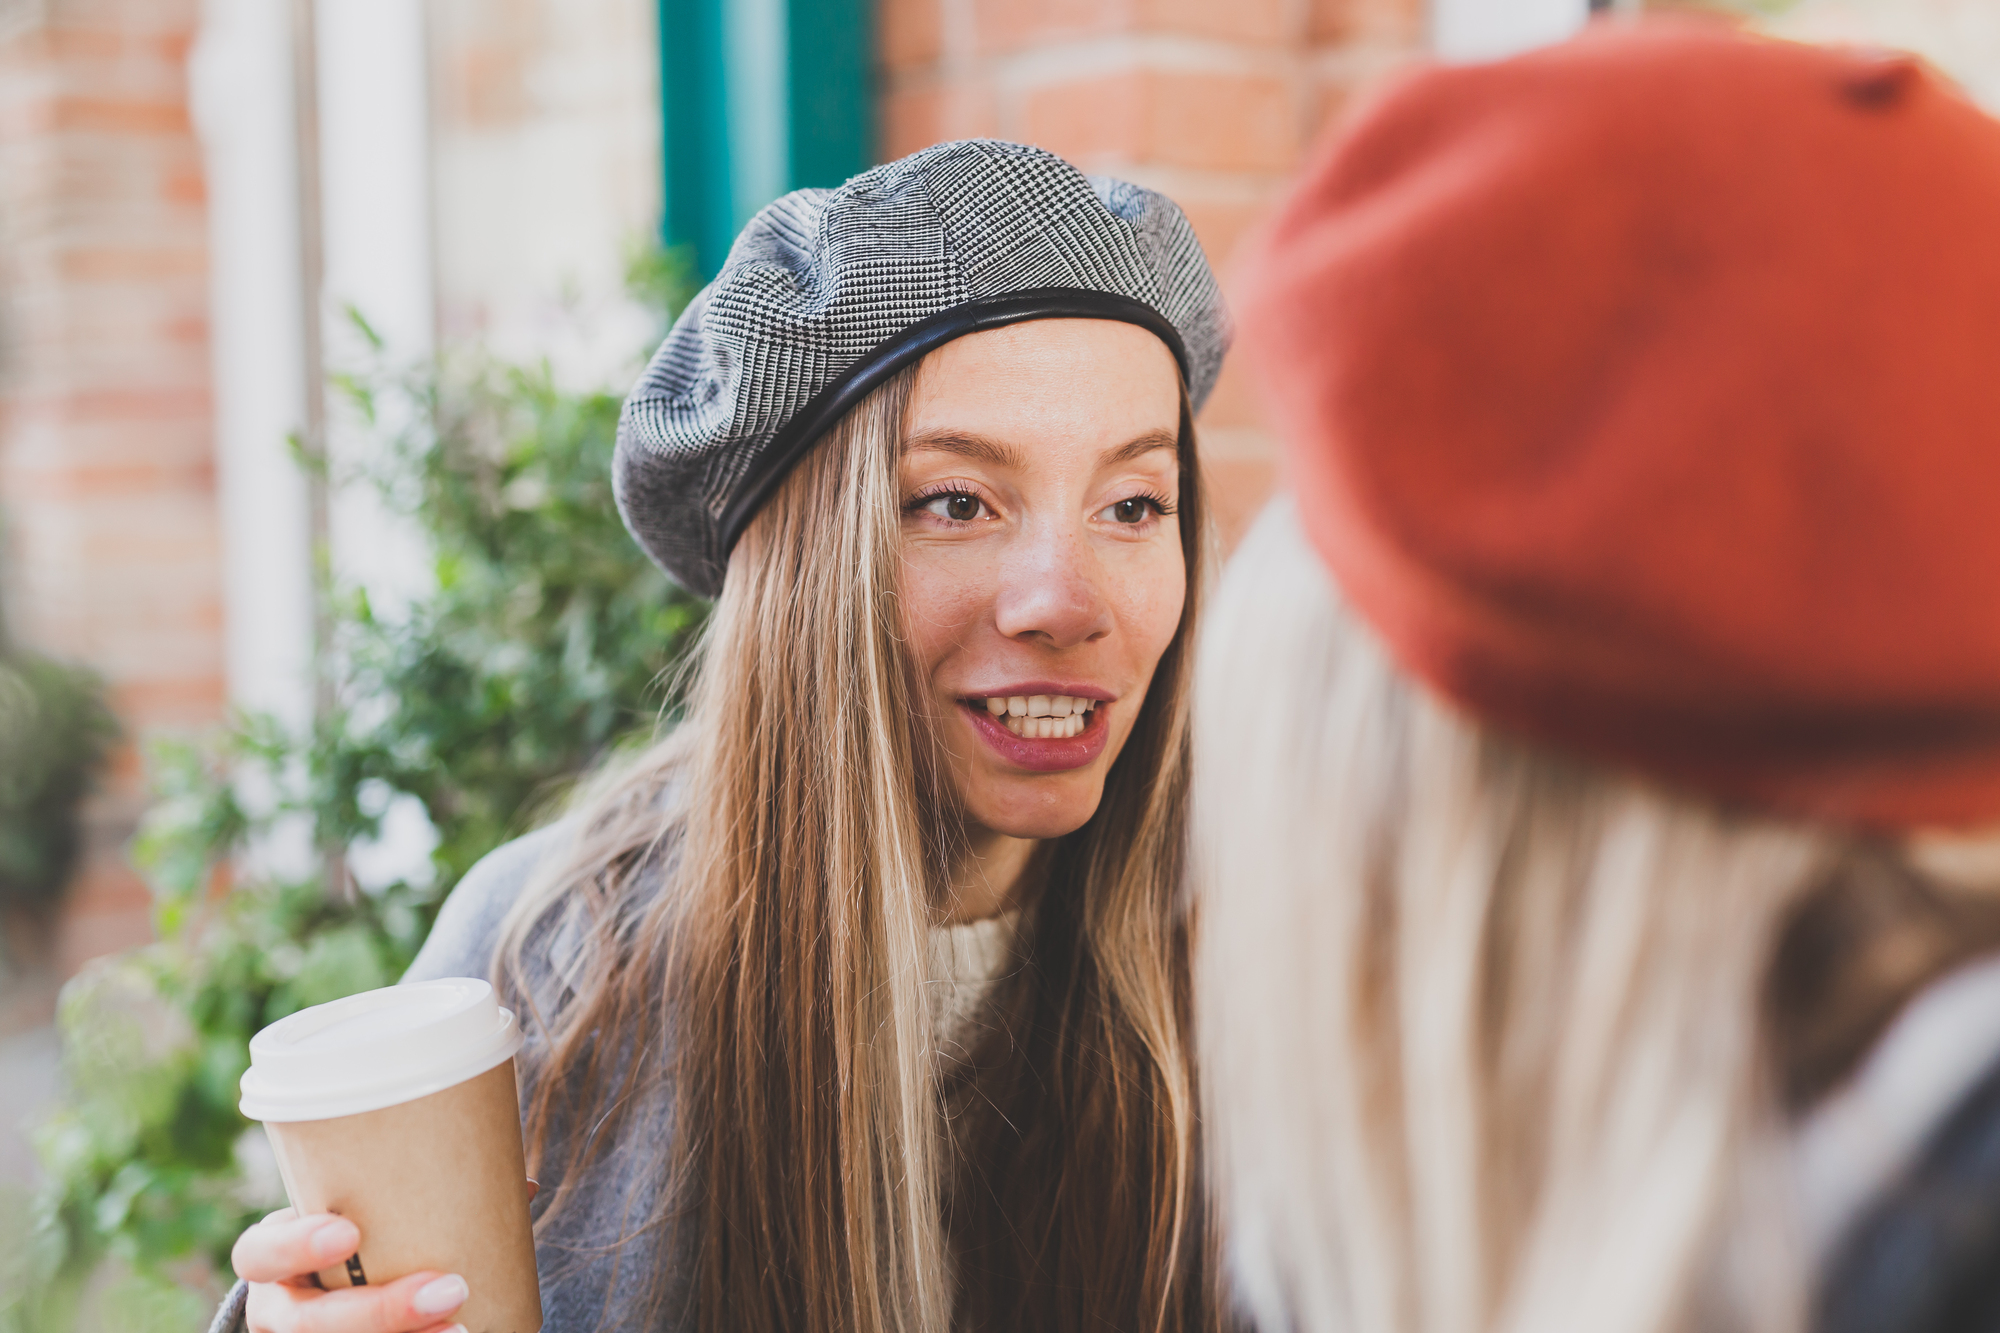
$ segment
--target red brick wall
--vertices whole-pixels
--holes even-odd
[[[1272,201],[1325,121],[1355,89],[1420,49],[1424,35],[1422,0],[880,0],[879,20],[884,156],[898,156],[944,138],[994,136],[1042,144],[1088,170],[1114,173],[1166,192],[1184,207],[1227,284],[1230,255],[1245,231]],[[1232,541],[1276,481],[1273,448],[1238,363],[1232,362],[1202,418],[1202,438],[1224,532]]]
[[[91,809],[92,846],[63,927],[56,963],[64,974],[82,959],[148,936],[148,899],[123,856],[142,797],[135,739],[159,728],[188,729],[220,717],[224,695],[220,554],[213,472],[203,176],[188,111],[185,60],[199,17],[199,0],[44,0],[40,5],[10,6],[0,28],[0,398],[0,521],[7,525],[5,602],[16,633],[39,648],[88,663],[105,675],[128,733],[108,789]]]

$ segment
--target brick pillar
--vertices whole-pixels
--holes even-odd
[[[625,297],[624,266],[632,243],[656,233],[661,221],[662,165],[656,0],[430,0],[432,204],[439,330],[446,343],[482,339],[503,355],[523,359],[548,357],[566,382],[628,384],[636,375],[633,357],[651,351],[652,317]]]
[[[7,524],[5,604],[18,637],[43,650],[90,664],[107,678],[127,734],[105,792],[92,804],[89,854],[67,911],[54,962],[64,974],[85,958],[142,940],[150,934],[148,897],[124,856],[144,794],[136,741],[159,728],[187,730],[219,719],[224,699],[221,580],[212,451],[203,177],[187,106],[186,57],[199,19],[199,0],[44,0],[0,9],[0,389],[0,520]]]
[[[990,135],[1041,144],[1089,171],[1113,173],[1163,191],[1183,206],[1227,285],[1231,252],[1294,171],[1319,129],[1356,88],[1422,48],[1423,0],[880,0],[883,156],[897,157],[938,140]],[[1274,448],[1237,361],[1232,361],[1201,420],[1202,439],[1224,537],[1232,542],[1276,482]]]

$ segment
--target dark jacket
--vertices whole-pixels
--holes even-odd
[[[1813,1321],[1815,1333],[2000,1333],[2000,1064],[1995,1062],[1937,1127],[1914,1165],[1873,1201],[1835,1248],[1823,1274]]]

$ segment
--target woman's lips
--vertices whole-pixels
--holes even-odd
[[[979,702],[962,702],[961,707],[969,717],[976,733],[1012,766],[1035,772],[1060,772],[1082,767],[1092,762],[1104,751],[1108,738],[1108,704],[1100,703],[1089,711],[1085,728],[1073,737],[1032,739],[1015,735]]]

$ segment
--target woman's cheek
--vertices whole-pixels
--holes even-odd
[[[1147,559],[1128,570],[1117,600],[1123,609],[1124,630],[1134,644],[1147,654],[1148,672],[1157,663],[1178,630],[1186,598],[1186,572],[1182,554],[1176,541],[1167,550],[1149,549]]]
[[[990,601],[990,589],[982,595],[980,571],[961,561],[939,558],[939,552],[920,550],[905,557],[902,591],[906,625],[917,659],[926,675],[964,641],[977,618],[983,602]]]

